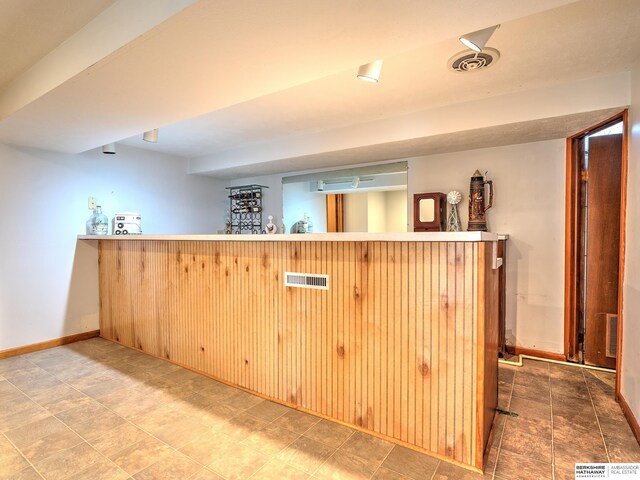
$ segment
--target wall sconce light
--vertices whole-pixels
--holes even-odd
[[[351,184],[352,188],[357,189],[360,183],[360,177],[356,176],[353,180]]]
[[[374,83],[379,81],[383,60],[379,59],[371,63],[360,66],[358,71],[357,78],[361,80]]]
[[[105,154],[115,154],[116,152],[115,143],[111,143],[109,144],[103,145],[102,149],[102,153]]]
[[[147,142],[156,143],[157,143],[158,139],[158,128],[151,130],[143,133],[143,140]]]
[[[467,47],[477,52],[481,52],[484,47],[496,29],[500,28],[500,25],[495,25],[490,27],[470,33],[464,35],[459,38],[460,42],[464,44]]]

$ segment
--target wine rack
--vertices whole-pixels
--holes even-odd
[[[229,191],[230,207],[229,211],[231,234],[241,234],[245,233],[252,234],[258,234],[262,232],[262,211],[263,189],[269,188],[261,185],[246,185],[242,186],[226,187]]]

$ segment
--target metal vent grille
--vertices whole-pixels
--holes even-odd
[[[606,314],[606,357],[610,357],[615,358],[617,355],[617,330],[618,314]]]
[[[285,286],[291,287],[316,289],[327,290],[329,289],[329,276],[324,274],[311,274],[291,272],[285,272]]]
[[[485,48],[479,53],[468,50],[463,51],[458,53],[449,59],[448,64],[448,68],[456,72],[470,72],[484,69],[495,63],[500,57],[498,50],[490,48]]]

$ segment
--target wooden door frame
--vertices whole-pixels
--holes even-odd
[[[619,276],[616,375],[616,400],[620,391],[620,374],[622,359],[623,307],[623,298],[626,220],[628,158],[628,110],[626,109],[620,113],[600,123],[578,133],[566,139],[566,186],[565,209],[565,279],[564,338],[565,355],[568,361],[577,357],[577,330],[578,320],[577,315],[578,295],[577,280],[579,273],[578,251],[580,242],[581,208],[579,202],[580,174],[579,142],[586,136],[604,128],[609,124],[623,121],[621,171],[620,229]]]

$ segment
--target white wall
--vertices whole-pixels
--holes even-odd
[[[557,140],[420,157],[409,159],[408,191],[408,206],[409,232],[413,229],[412,199],[414,193],[440,191],[446,193],[455,188],[463,193],[463,201],[458,208],[465,229],[468,216],[468,193],[470,177],[476,169],[489,170],[489,177],[495,181],[495,207],[488,212],[489,226],[491,231],[509,234],[506,271],[507,277],[507,342],[512,345],[563,354],[564,318],[564,199],[565,177],[565,140]],[[282,209],[281,174],[237,180],[234,184],[255,182],[272,186],[265,196],[266,210],[275,212]],[[345,231],[356,228],[360,231],[367,231],[363,226],[349,226],[349,215],[345,213]],[[348,194],[345,198],[345,209],[348,209]]]
[[[87,196],[95,196],[109,218],[117,211],[137,211],[141,213],[143,233],[212,233],[222,226],[223,193],[224,182],[201,176],[188,176],[186,160],[119,145],[117,155],[104,155],[97,150],[78,155],[68,155],[31,149],[27,150],[0,145],[0,216],[3,228],[0,237],[0,350],[31,344],[98,328],[97,244],[93,241],[76,241],[76,235],[85,233],[85,223],[91,213],[87,208]]]
[[[640,214],[640,146],[640,62],[631,71],[631,107],[629,111],[630,140],[629,144],[627,198],[625,265],[625,274],[623,286],[623,334],[621,380],[621,392],[637,419],[640,419],[640,350],[637,344],[640,337]]]
[[[563,354],[564,251],[565,140],[548,141],[413,158],[409,160],[408,195],[411,200],[414,193],[460,191],[464,196],[459,208],[463,229],[467,227],[469,182],[475,170],[488,171],[488,177],[493,180],[495,189],[494,208],[488,211],[489,231],[508,234],[506,274],[506,335],[508,344]],[[409,204],[409,219],[413,218],[413,200]]]
[[[343,226],[345,232],[368,232],[368,193],[364,192],[359,193],[345,194],[343,198],[343,216],[344,214]]]
[[[408,231],[407,224],[407,219],[408,199],[406,190],[398,190],[396,191],[389,191],[385,193],[386,197],[386,232],[404,232]]]
[[[289,209],[293,208],[287,200],[287,209],[283,208],[284,203],[283,198],[283,190],[286,186],[282,184],[283,177],[329,171],[327,169],[311,169],[313,170],[294,171],[283,174],[278,174],[248,177],[230,180],[228,184],[232,186],[257,184],[269,187],[264,193],[263,207],[264,213],[264,224],[268,223],[266,219],[268,215],[274,215],[274,223],[279,226],[282,218],[284,217],[288,232],[294,223],[302,218],[305,210],[300,211],[302,215],[298,218],[289,218],[289,215],[296,215],[300,213]],[[398,160],[389,160],[384,162],[364,163],[356,165],[341,165],[340,168],[349,168],[362,167],[384,163],[394,163]],[[314,231],[318,231],[316,217],[320,218],[317,214],[315,217],[311,216],[314,224]],[[326,213],[321,216],[324,218],[326,232]],[[323,203],[324,207],[326,212],[326,204]],[[329,169],[330,172],[337,169]],[[305,197],[307,193],[302,193]]]
[[[385,192],[379,191],[374,192],[367,193],[367,198],[368,202],[367,206],[368,232],[377,233],[386,232],[387,215],[386,217],[387,209]]]
[[[407,206],[407,191],[402,189],[397,191],[382,191],[364,192],[344,194],[344,224],[345,232],[367,232],[372,233],[395,232],[406,232]]]
[[[284,202],[283,207],[283,215],[287,223],[289,228],[298,221],[303,219],[306,212],[313,224],[313,233],[326,233],[327,229],[326,214],[326,196],[321,193],[311,192],[310,187],[310,182],[297,182],[297,183],[282,184],[282,192],[283,198],[289,200]],[[276,215],[272,213],[266,213],[274,216],[274,223],[278,224],[275,219]],[[270,195],[271,191],[269,189],[265,195]]]

